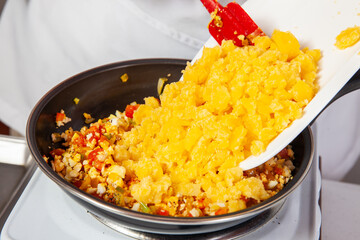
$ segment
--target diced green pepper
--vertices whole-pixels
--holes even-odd
[[[140,202],[140,208],[142,212],[147,213],[151,213],[151,211],[149,207],[144,203]]]
[[[124,189],[118,186],[115,188],[118,192],[123,193],[126,191]]]

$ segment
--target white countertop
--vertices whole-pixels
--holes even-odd
[[[322,222],[322,228],[321,235],[322,239],[328,240],[337,239],[335,240],[344,239],[349,240],[356,239],[360,239],[360,185],[329,180],[323,179],[322,181],[321,200]]]

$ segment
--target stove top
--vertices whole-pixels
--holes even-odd
[[[72,199],[66,194],[39,169],[37,169],[18,201],[7,220],[1,233],[1,240],[46,239],[102,239],[106,240],[119,239],[169,239],[169,236],[157,234],[151,234],[134,231],[118,223],[107,222],[106,224],[84,208]],[[303,182],[288,198],[282,207],[279,211],[259,219],[253,219],[252,226],[245,227],[241,225],[205,236],[202,239],[212,239],[319,239],[321,220],[320,206],[318,202],[321,182],[320,173],[317,160],[314,163],[308,175]],[[192,236],[187,236],[189,240]]]

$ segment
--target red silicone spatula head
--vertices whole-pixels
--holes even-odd
[[[212,16],[212,20],[209,24],[208,28],[210,33],[219,44],[224,40],[232,40],[236,46],[241,46],[251,44],[252,39],[257,36],[261,35],[265,35],[261,29],[257,25],[242,8],[240,5],[235,2],[230,3],[224,7],[215,0],[200,0]]]

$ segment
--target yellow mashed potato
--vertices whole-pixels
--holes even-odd
[[[256,37],[253,46],[235,47],[231,41],[223,42],[222,46],[204,49],[202,57],[192,65],[188,64],[183,73],[183,81],[166,85],[159,100],[153,97],[145,98],[145,103],[136,106],[130,119],[125,113],[118,113],[95,123],[89,129],[85,127],[77,132],[70,129],[62,135],[69,149],[54,154],[53,167],[63,177],[89,193],[95,194],[107,201],[135,210],[163,215],[180,216],[199,216],[220,214],[240,210],[254,203],[260,202],[276,194],[291,177],[292,163],[288,160],[292,158],[292,149],[286,149],[285,157],[277,156],[259,168],[245,173],[238,164],[250,155],[257,155],[264,151],[269,142],[296,119],[301,117],[303,109],[311,100],[318,90],[316,82],[317,64],[321,54],[319,50],[300,49],[300,44],[290,32],[274,31],[272,37]]]

